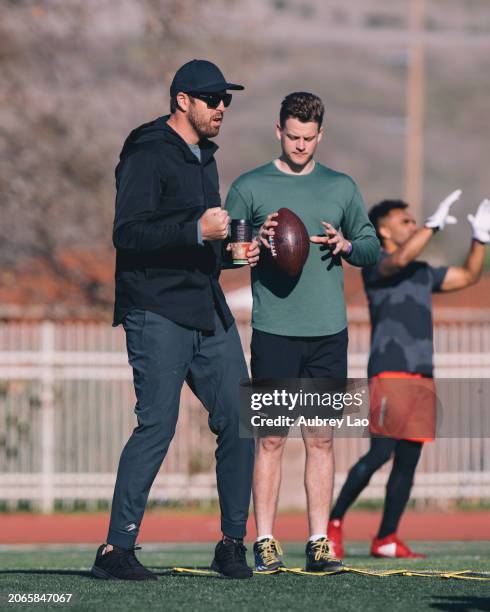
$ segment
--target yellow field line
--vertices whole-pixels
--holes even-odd
[[[417,571],[405,569],[383,570],[376,570],[357,568],[344,567],[339,570],[324,572],[308,572],[301,568],[279,568],[273,571],[253,572],[257,575],[267,575],[283,573],[288,573],[297,575],[322,576],[334,575],[344,573],[351,573],[379,577],[386,577],[398,575],[410,577],[438,577],[446,579],[473,580],[490,581],[490,572],[479,572],[471,570],[447,571],[440,571],[434,572],[421,570]],[[220,575],[212,570],[205,570],[181,567],[176,567],[172,570],[177,573],[193,575]],[[467,574],[479,574],[475,576]]]

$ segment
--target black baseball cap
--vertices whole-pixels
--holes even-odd
[[[170,87],[170,95],[174,96],[179,92],[212,93],[225,90],[244,90],[243,86],[226,81],[222,72],[216,65],[208,61],[195,59],[188,62],[178,69],[174,77]]]

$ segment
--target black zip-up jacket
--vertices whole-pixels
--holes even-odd
[[[116,170],[116,207],[112,241],[117,251],[114,325],[119,325],[129,311],[136,308],[150,310],[184,326],[205,331],[214,331],[214,312],[217,311],[226,329],[232,325],[233,319],[218,281],[222,262],[222,241],[207,241],[201,246],[198,241],[197,222],[207,208],[220,205],[218,173],[214,156],[218,146],[206,139],[200,142],[201,163],[185,142],[167,123],[169,116],[164,116],[133,130],[125,141]]]

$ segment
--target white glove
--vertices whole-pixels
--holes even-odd
[[[458,201],[463,191],[459,189],[454,191],[441,202],[434,214],[427,218],[425,223],[425,227],[442,230],[446,224],[457,224],[457,219],[449,214],[450,208],[454,202]]]
[[[469,214],[467,218],[472,227],[473,233],[473,238],[483,243],[490,243],[490,199],[484,199],[480,204],[475,215]]]

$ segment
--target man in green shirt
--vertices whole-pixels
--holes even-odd
[[[253,309],[252,318],[251,370],[253,378],[322,378],[343,379],[347,378],[347,322],[343,286],[342,258],[356,266],[374,265],[381,251],[375,231],[368,218],[359,190],[352,179],[315,161],[314,154],[323,134],[322,124],[324,109],[322,101],[312,93],[298,92],[289,95],[283,100],[276,132],[283,151],[278,159],[242,175],[232,185],[225,205],[231,218],[250,219],[265,248],[270,248],[269,240],[274,234],[276,210],[287,207],[302,219],[311,238],[309,256],[299,277],[292,279],[280,273],[270,257],[262,257],[252,272]],[[333,486],[332,430],[323,427],[321,435],[301,427],[306,451],[305,479],[310,537],[306,549],[306,568],[310,571],[322,571],[339,568],[342,564],[330,554],[326,531]],[[266,433],[258,438],[254,476],[254,506],[258,535],[254,548],[256,570],[271,571],[282,566],[280,543],[272,536],[281,478],[281,459],[287,435],[270,435]]]

